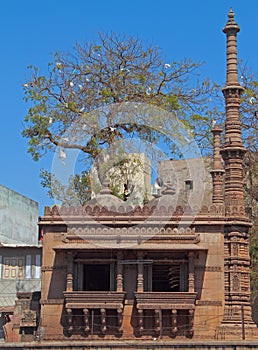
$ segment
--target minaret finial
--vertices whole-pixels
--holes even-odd
[[[229,28],[233,28],[232,27],[236,29],[237,31],[237,33],[240,29],[236,22],[235,21],[234,17],[235,15],[231,6],[229,13],[228,14],[228,20],[226,25],[224,29],[222,30],[225,32],[226,32],[225,30]]]
[[[223,31],[227,36],[227,85],[240,85],[238,81],[237,57],[237,34],[240,30],[240,28],[236,22],[235,23],[234,13],[232,9],[233,8],[231,8],[228,14],[228,20],[225,27],[224,26]]]

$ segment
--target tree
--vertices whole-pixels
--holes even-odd
[[[210,95],[216,92],[216,86],[211,84],[207,79],[201,80],[199,70],[202,65],[186,58],[180,62],[166,61],[162,58],[161,50],[153,45],[145,45],[138,38],[100,33],[95,43],[88,42],[84,45],[77,44],[72,53],[64,54],[55,51],[52,62],[48,64],[48,72],[42,75],[36,66],[29,66],[30,72],[30,77],[24,85],[25,99],[30,105],[25,121],[23,136],[28,139],[29,151],[35,161],[48,151],[52,151],[58,146],[60,158],[64,160],[68,149],[76,149],[80,151],[85,162],[85,170],[89,169],[86,164],[96,160],[104,150],[111,149],[117,141],[132,137],[137,137],[152,143],[158,143],[161,138],[168,144],[171,151],[175,146],[166,133],[160,131],[157,121],[159,115],[151,115],[148,125],[141,118],[142,106],[152,106],[167,112],[176,114],[178,119],[203,148],[207,148],[208,133],[210,129],[212,113]],[[168,122],[172,114],[167,114],[166,118],[162,113],[163,130],[167,128],[164,119]],[[43,185],[47,187],[49,183],[46,179],[47,173],[43,172]],[[128,109],[128,105],[133,103],[135,108],[141,107],[141,112],[134,110],[132,106]],[[126,121],[120,117],[121,113],[127,114]]]

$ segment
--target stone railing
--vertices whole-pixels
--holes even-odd
[[[166,207],[162,205],[160,206],[149,206],[147,205],[142,207],[138,206],[134,208],[130,206],[123,205],[117,206],[119,207],[112,206],[108,208],[104,206],[97,205],[93,206],[91,205],[72,207],[61,206],[45,207],[44,212],[44,216],[40,219],[44,221],[49,219],[62,220],[69,218],[69,219],[82,217],[87,220],[87,218],[100,218],[111,217],[118,220],[121,217],[132,218],[136,218],[139,220],[144,220],[151,217],[157,218],[168,217],[190,217],[202,215],[217,216],[224,216],[224,205],[220,204],[214,204],[210,206],[203,206],[202,208],[192,207],[194,208],[178,206],[174,207],[172,206]]]
[[[64,294],[65,306],[67,308],[72,308],[76,309],[81,308],[81,309],[86,308],[105,308],[112,309],[123,308],[124,300],[125,296],[125,292],[107,291],[73,291],[69,292],[65,291],[62,293]]]
[[[94,309],[98,309],[100,313],[101,333],[106,334],[108,322],[107,317],[107,309],[115,309],[116,313],[117,323],[116,328],[119,333],[123,332],[122,331],[123,310],[124,304],[125,292],[105,291],[78,291],[66,292],[65,290],[64,294],[65,306],[68,317],[68,326],[67,330],[70,334],[74,331],[73,318],[73,309],[81,309],[83,313],[83,327],[86,334],[91,330],[92,331],[90,323],[90,318]]]
[[[170,332],[174,337],[178,332],[178,310],[185,310],[188,315],[188,323],[184,333],[189,336],[193,336],[193,322],[195,306],[196,299],[197,293],[183,292],[135,292],[136,303],[136,307],[138,311],[138,331],[140,335],[145,331],[144,326],[144,310],[153,310],[154,316],[154,328],[157,333],[162,333],[162,321],[163,315],[162,317],[163,310],[169,310],[171,314]]]

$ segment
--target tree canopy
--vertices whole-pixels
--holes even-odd
[[[142,137],[150,138],[150,129],[134,123],[116,125],[116,129],[110,113],[102,114],[101,119],[106,118],[105,123],[96,119],[95,111],[100,109],[104,110],[107,106],[128,102],[152,104],[169,112],[177,112],[181,121],[202,138],[206,127],[200,128],[200,121],[208,121],[209,102],[208,98],[213,88],[208,80],[201,81],[197,71],[201,64],[195,63],[190,59],[185,59],[180,62],[164,61],[160,49],[152,45],[145,45],[137,38],[112,34],[99,34],[95,43],[87,42],[84,46],[77,44],[72,52],[67,54],[55,52],[53,62],[49,63],[47,74],[42,75],[37,67],[30,65],[31,75],[29,79],[24,85],[26,101],[30,102],[30,107],[25,120],[26,126],[22,135],[28,138],[29,150],[34,160],[38,160],[46,150],[58,145],[64,148],[77,148],[94,158],[98,154],[100,146],[104,144],[112,144],[114,138],[124,137],[125,133],[137,133]],[[62,139],[62,135],[76,122],[84,126],[84,131],[92,136],[85,145]],[[110,126],[103,129],[101,123],[105,126]]]

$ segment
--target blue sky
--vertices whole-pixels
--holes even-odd
[[[171,60],[180,60],[184,58],[191,58],[195,61],[205,61],[206,65],[202,69],[204,75],[221,84],[225,81],[225,36],[221,31],[227,20],[227,15],[231,6],[235,13],[235,18],[241,29],[238,38],[238,47],[239,57],[257,72],[258,42],[258,29],[257,25],[258,11],[258,0],[252,0],[198,0],[194,1],[190,0],[179,1],[167,0],[154,1],[150,0],[133,0],[126,2],[114,0],[105,1],[69,0],[2,0],[0,6],[0,36],[1,40],[0,61],[1,80],[0,89],[1,131],[0,143],[1,155],[1,162],[0,183],[34,200],[39,202],[39,214],[42,214],[44,205],[51,205],[52,201],[46,196],[46,191],[41,188],[39,176],[40,168],[51,168],[52,157],[47,157],[36,163],[27,152],[27,141],[20,135],[23,128],[23,120],[28,106],[23,100],[23,92],[22,85],[26,79],[28,65],[33,64],[44,69],[51,58],[51,52],[56,50],[65,51],[70,51],[75,43],[94,38],[98,31],[113,31],[137,36],[162,48],[165,57]]]

